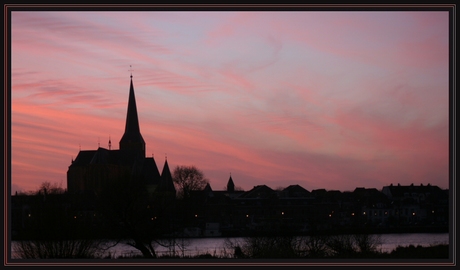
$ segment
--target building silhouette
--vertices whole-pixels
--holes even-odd
[[[239,236],[276,233],[287,233],[298,234],[307,233],[394,232],[413,232],[417,230],[429,232],[447,231],[449,217],[449,191],[430,185],[416,185],[404,186],[392,184],[381,189],[358,187],[353,191],[345,191],[318,189],[309,191],[299,185],[291,185],[283,189],[273,189],[265,185],[258,185],[247,191],[237,188],[231,174],[224,190],[213,190],[209,183],[201,190],[192,190],[187,200],[175,197],[176,192],[168,162],[166,157],[161,173],[153,157],[145,157],[145,142],[141,134],[132,77],[131,75],[125,127],[124,133],[119,142],[119,149],[112,149],[111,140],[107,148],[100,147],[94,150],[81,150],[68,168],[67,175],[67,191],[60,194],[47,194],[46,190],[33,196],[17,195],[12,197],[12,216],[13,232],[20,237],[32,228],[41,217],[41,210],[46,203],[57,207],[66,216],[90,226],[94,232],[105,233],[118,224],[105,220],[103,209],[96,207],[95,198],[121,178],[129,178],[130,183],[137,181],[147,188],[155,202],[151,208],[149,203],[143,208],[155,214],[148,218],[152,223],[167,220],[169,228],[190,236]],[[180,211],[154,212],[162,204]],[[146,227],[147,231],[154,227]]]
[[[153,157],[145,157],[145,142],[141,134],[140,129],[132,76],[131,74],[127,112],[124,134],[119,142],[119,149],[112,149],[110,138],[109,140],[108,149],[100,147],[95,150],[80,150],[75,160],[72,160],[67,172],[67,187],[69,193],[88,193],[97,195],[105,188],[110,187],[111,182],[121,177],[128,177],[135,181],[141,181],[145,184],[149,191],[160,190],[171,192],[175,194],[175,188],[173,183],[169,167],[166,158],[161,175]]]

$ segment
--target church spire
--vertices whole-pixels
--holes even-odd
[[[127,115],[125,127],[125,135],[129,134],[132,135],[140,136],[140,131],[138,117],[137,109],[134,90],[133,84],[132,75],[131,75],[129,95],[127,114]]]
[[[235,186],[231,176],[231,174],[230,172],[230,177],[227,184],[227,191],[230,192],[234,192],[235,190]]]
[[[132,75],[131,73],[130,78],[131,78],[130,85],[128,105],[127,112],[125,128],[125,132],[120,141],[120,150],[126,150],[130,152],[135,156],[132,157],[145,157],[145,142],[140,132],[138,116],[133,84]]]

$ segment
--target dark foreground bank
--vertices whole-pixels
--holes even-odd
[[[246,256],[239,250],[234,253],[235,254],[225,256],[208,253],[199,254],[194,256],[172,256],[168,255],[160,256],[157,259],[227,259],[231,258],[246,259],[260,258],[269,259],[283,258],[286,259],[449,259],[449,245],[436,245],[427,247],[410,245],[405,247],[401,246],[390,252],[358,252],[343,254],[305,257],[295,256],[286,256],[280,251],[277,257],[275,252],[272,253],[273,257],[266,257],[262,256],[254,257]],[[128,256],[106,257],[107,260],[109,258],[114,259],[139,259],[144,257],[136,255],[131,256],[127,255]]]

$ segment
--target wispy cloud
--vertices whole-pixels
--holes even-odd
[[[160,171],[166,154],[170,165],[193,164],[204,170],[215,190],[224,187],[231,172],[236,185],[248,189],[257,184],[267,184],[273,187],[299,184],[309,189],[316,188],[348,190],[360,186],[379,188],[390,183],[429,183],[448,187],[448,13],[439,12],[110,12],[15,12],[12,17],[12,181],[16,188],[31,189],[43,182],[64,179],[71,159],[82,149],[106,148],[109,135],[115,149],[123,133],[129,86],[129,75],[133,74],[141,131],[147,144],[147,155],[154,155]]]

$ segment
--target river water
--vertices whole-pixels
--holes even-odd
[[[217,237],[213,238],[198,238],[180,239],[176,241],[180,244],[172,248],[168,248],[158,245],[156,247],[157,256],[175,254],[181,256],[193,256],[207,253],[213,255],[231,257],[233,250],[226,244],[229,240],[233,243],[243,243],[244,238],[238,237],[225,238],[223,237]],[[381,244],[379,245],[378,250],[384,252],[390,252],[400,246],[407,246],[411,245],[418,246],[426,246],[442,244],[449,244],[449,233],[405,233],[403,234],[383,234],[379,235]],[[108,249],[104,254],[106,255],[110,254],[112,258],[116,258],[120,256],[130,257],[128,256],[140,255],[140,252],[136,249],[128,245],[120,243]],[[16,244],[13,240],[12,247]],[[11,258],[15,258],[14,252]]]

